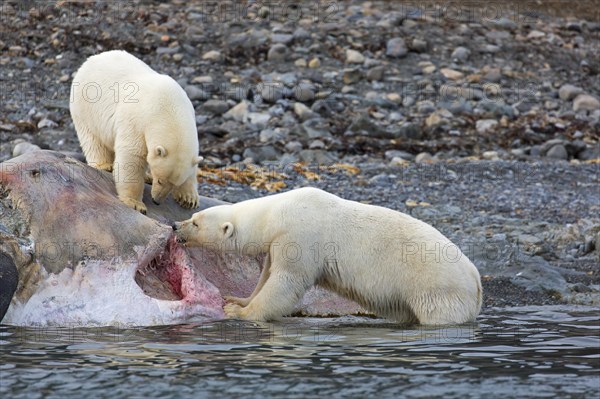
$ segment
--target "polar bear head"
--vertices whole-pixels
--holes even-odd
[[[173,189],[182,185],[189,177],[195,177],[196,172],[196,168],[201,159],[196,153],[187,151],[181,151],[177,149],[173,149],[169,150],[166,146],[160,145],[156,145],[153,150],[149,150],[147,160],[153,178],[151,194],[153,201],[159,205]]]
[[[233,251],[238,252],[239,249],[234,218],[234,210],[232,205],[219,205],[196,213],[188,220],[174,224],[173,228],[176,232],[178,242],[191,247],[199,246],[207,248],[217,249],[220,251]]]

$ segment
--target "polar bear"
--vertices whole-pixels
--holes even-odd
[[[225,297],[229,303],[223,308],[229,317],[261,321],[276,319],[290,313],[306,291],[315,284],[355,301],[376,314],[402,323],[451,324],[473,321],[481,310],[482,290],[478,270],[458,247],[433,227],[408,215],[385,208],[342,199],[334,195],[315,188],[302,188],[283,193],[230,205],[212,207],[194,214],[191,219],[172,225],[180,242],[187,246],[200,246],[247,255],[266,254],[265,261],[257,286],[249,298]]]
[[[118,197],[127,205],[146,214],[146,207],[142,201],[146,170],[148,166],[151,174],[153,201],[158,204],[172,191],[175,199],[182,207],[197,208],[199,201],[196,172],[200,159],[194,108],[183,89],[171,77],[157,73],[142,61],[127,52],[117,50],[105,52],[89,57],[78,70],[71,86],[70,111],[79,140],[88,163],[96,168],[113,172]]]

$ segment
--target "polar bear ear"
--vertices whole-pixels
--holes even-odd
[[[155,152],[156,156],[162,157],[166,157],[167,155],[167,150],[162,146],[158,145],[155,149]]]
[[[222,231],[225,238],[228,238],[232,236],[234,231],[234,227],[232,223],[230,222],[226,222],[221,225],[221,227]]]
[[[192,165],[198,165],[205,159],[201,156],[198,156],[194,158],[192,162]]]

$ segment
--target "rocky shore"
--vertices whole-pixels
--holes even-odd
[[[600,150],[600,82],[598,78],[600,27],[594,2],[582,2],[572,10],[530,2],[500,4],[428,2],[337,2],[275,3],[186,1],[156,2],[118,1],[86,4],[63,2],[3,2],[0,8],[3,22],[0,28],[0,162],[38,147],[82,155],[68,110],[71,77],[87,56],[110,49],[124,49],[141,58],[158,71],[171,75],[183,86],[195,106],[202,155],[207,159],[201,174],[201,194],[233,202],[306,185],[314,185],[349,199],[390,207],[413,215],[437,227],[458,244],[480,269],[486,293],[485,306],[558,303],[600,304],[600,195],[598,181]],[[233,172],[223,173],[225,167],[234,167]]]

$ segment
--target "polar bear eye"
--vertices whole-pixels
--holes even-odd
[[[198,227],[197,223],[195,221],[192,223],[194,227]]]
[[[162,183],[160,179],[158,179],[157,182],[159,185],[162,185]]]

